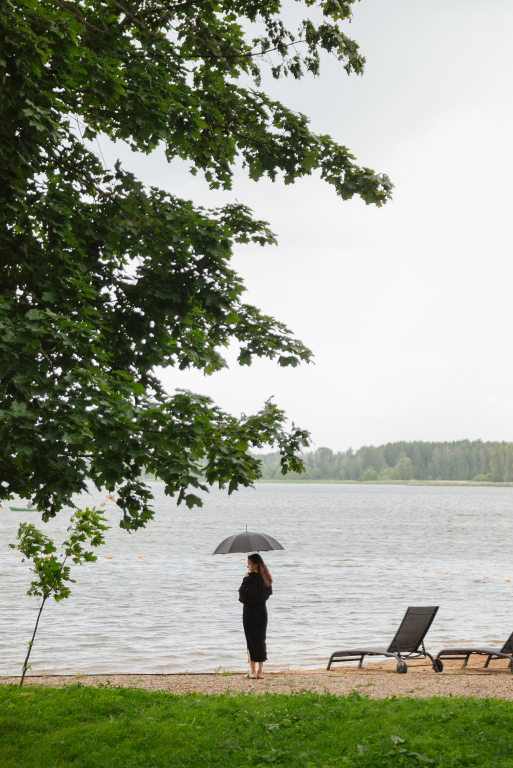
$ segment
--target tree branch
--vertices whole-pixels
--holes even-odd
[[[266,50],[262,50],[258,52],[251,50],[247,53],[229,54],[225,54],[218,56],[214,54],[211,56],[203,56],[203,58],[209,58],[213,56],[217,58],[230,58],[257,57],[264,56],[271,52],[279,50],[278,46]],[[306,43],[306,40],[295,40],[289,43],[283,43],[283,46],[288,47],[302,43]],[[202,42],[201,38],[194,37]]]
[[[136,20],[136,17],[134,15],[142,4],[144,0],[137,0],[137,1],[131,11],[126,13],[125,17],[118,25],[118,29],[120,30],[129,23],[130,20]]]
[[[91,29],[101,34],[105,34],[106,30],[100,29],[89,22],[85,18],[77,6],[71,6],[75,12],[74,14],[61,0],[57,0],[58,4],[67,12],[71,15],[77,20],[81,22],[86,28]]]
[[[159,38],[160,36],[154,33],[146,27],[146,25],[142,22],[133,14],[129,11],[116,0],[108,0],[124,13],[126,17],[130,19],[145,32],[150,36],[154,38]]]
[[[41,344],[39,344],[39,348],[41,352],[47,360],[49,363],[53,371],[54,367],[53,364],[51,360],[46,353]]]

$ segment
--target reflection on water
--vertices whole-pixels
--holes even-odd
[[[230,496],[213,489],[201,510],[188,511],[164,496],[162,484],[154,483],[156,518],[145,530],[130,534],[118,528],[119,511],[112,503],[107,513],[113,525],[96,563],[73,568],[73,595],[58,605],[53,600],[45,608],[31,660],[33,671],[62,672],[150,672],[211,671],[217,668],[238,670],[246,668],[245,644],[237,590],[245,570],[245,555],[210,557],[210,553],[223,538],[246,528],[273,534],[287,551],[264,554],[276,581],[269,605],[268,655],[271,668],[323,667],[332,651],[359,643],[382,645],[390,639],[408,605],[441,605],[428,637],[427,648],[437,651],[443,644],[464,641],[501,645],[513,629],[513,566],[510,555],[510,532],[513,507],[512,488],[262,484]],[[9,548],[21,520],[34,520],[58,540],[63,540],[70,515],[63,513],[45,526],[35,513],[11,512],[7,503],[2,504],[0,627],[0,673],[19,674],[38,604],[25,594],[30,580],[30,569]],[[95,493],[80,500],[83,505],[102,502],[106,495]]]

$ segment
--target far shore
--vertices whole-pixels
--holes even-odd
[[[392,480],[380,480],[370,481],[327,479],[301,479],[293,477],[289,474],[279,478],[254,480],[255,484],[301,484],[305,485],[316,484],[341,484],[361,486],[368,485],[414,486],[450,486],[489,487],[513,487],[513,482],[470,481],[423,480],[412,480],[408,481]],[[152,482],[164,482],[159,479],[151,477],[143,477],[143,481],[147,483]]]
[[[307,479],[293,478],[288,475],[280,478],[272,479],[261,479],[254,482],[260,484],[281,484],[285,483],[300,484],[344,484],[361,486],[364,485],[385,485],[408,486],[448,486],[497,487],[513,487],[513,482],[470,481],[425,480],[395,481],[380,480],[370,481],[347,480],[331,479]]]

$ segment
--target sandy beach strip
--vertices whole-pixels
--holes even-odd
[[[229,672],[205,674],[125,674],[75,675],[28,675],[25,680],[25,684],[55,687],[79,684],[85,686],[109,685],[181,694],[192,692],[207,694],[221,694],[227,692],[251,694],[276,693],[288,694],[305,692],[328,693],[335,695],[347,695],[353,691],[372,698],[402,697],[423,698],[434,696],[470,696],[478,698],[490,698],[513,699],[513,675],[503,661],[492,662],[490,669],[483,669],[483,659],[477,659],[475,664],[463,670],[458,662],[444,662],[444,671],[437,674],[429,667],[413,663],[409,665],[407,674],[397,674],[394,663],[370,664],[360,671],[354,667],[329,670],[270,672],[261,680],[248,679],[245,674]],[[20,677],[5,677],[0,679],[2,684],[19,683]]]

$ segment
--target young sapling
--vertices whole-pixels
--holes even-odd
[[[17,550],[34,564],[32,570],[35,576],[26,594],[41,598],[38,614],[23,666],[20,687],[22,687],[29,664],[29,660],[43,608],[49,597],[53,596],[57,602],[71,595],[69,583],[75,583],[70,574],[70,566],[66,564],[69,558],[75,564],[97,561],[97,556],[83,547],[86,540],[91,547],[97,547],[104,543],[104,533],[109,527],[106,523],[102,510],[86,508],[75,512],[71,518],[71,524],[68,530],[69,535],[62,545],[64,552],[60,557],[55,554],[57,549],[52,540],[30,523],[21,523],[18,530],[17,543],[8,545]]]

